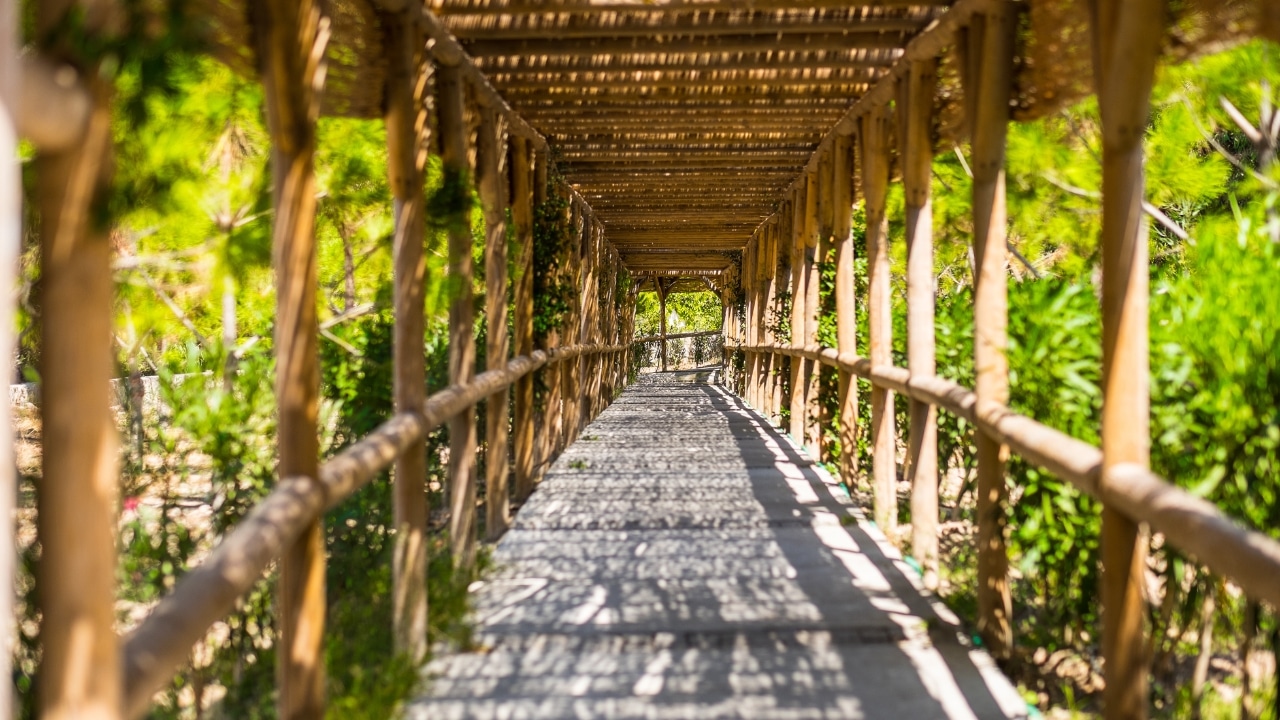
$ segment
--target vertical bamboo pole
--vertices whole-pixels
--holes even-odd
[[[765,310],[770,318],[781,315],[782,290],[789,279],[789,250],[781,228],[785,227],[782,210],[779,210],[770,226],[770,256],[772,277],[769,307]],[[770,354],[768,358],[770,375],[769,384],[770,399],[768,404],[771,423],[778,428],[782,427],[781,409],[785,400],[783,384],[785,361],[781,356]],[[779,337],[772,328],[769,332],[769,343],[775,345],[779,344]]]
[[[38,690],[39,716],[45,720],[108,720],[121,717],[121,673],[118,641],[114,629],[115,574],[116,438],[104,391],[112,374],[112,284],[109,231],[93,218],[93,209],[106,198],[112,180],[111,87],[93,67],[79,67],[93,103],[85,133],[65,149],[37,156],[37,202],[42,219],[41,236],[42,296],[43,474],[37,490],[37,529],[42,552],[38,573],[42,653]],[[48,40],[42,50],[55,61],[73,62],[73,55],[61,56],[56,32],[70,12],[101,10],[105,15],[88,15],[93,33],[104,33],[117,12],[113,3],[78,3],[67,1],[37,3],[38,34]],[[17,156],[11,152],[0,160],[7,165]],[[1,59],[12,69],[13,55]],[[18,220],[20,212],[4,218]]]
[[[758,235],[760,239],[760,272],[755,275],[760,278],[760,345],[773,345],[773,332],[769,327],[769,310],[773,305],[773,267],[769,262],[773,249],[773,235],[768,223],[759,228]],[[773,355],[763,351],[760,355],[760,404],[755,407],[767,419],[773,398]]]
[[[820,240],[818,208],[821,191],[818,181],[818,172],[806,173],[805,185],[804,226],[804,269],[805,283],[804,306],[804,347],[815,348],[818,344],[818,329],[820,305]],[[805,360],[804,365],[805,386],[804,443],[814,460],[821,460],[821,435],[820,386],[821,364],[813,360]]]
[[[508,263],[506,218],[508,203],[505,132],[500,119],[492,108],[483,107],[480,114],[481,120],[477,146],[477,183],[484,215],[486,237],[484,249],[486,296],[486,369],[492,370],[504,368],[508,360],[508,334],[507,313],[508,285]],[[510,519],[508,475],[509,471],[508,447],[508,389],[504,388],[486,399],[486,538],[494,541],[506,531]]]
[[[767,344],[769,333],[767,326],[769,320],[768,303],[767,261],[768,239],[766,231],[757,235],[752,255],[752,281],[754,302],[752,308],[751,322],[754,326],[754,344],[758,345]],[[764,415],[769,391],[769,367],[771,355],[767,353],[756,353],[754,358],[755,370],[755,401],[753,405]]]
[[[742,250],[741,261],[741,269],[739,281],[744,296],[745,312],[747,320],[743,329],[744,343],[748,348],[754,345],[758,330],[754,325],[755,298],[751,285],[753,275],[752,266],[754,260],[753,237]],[[757,401],[755,394],[756,382],[755,353],[744,350],[744,363],[743,396],[749,405],[755,406]]]
[[[1148,226],[1143,211],[1143,143],[1156,60],[1163,41],[1167,9],[1164,0],[1094,0],[1090,4],[1094,43],[1094,68],[1103,133],[1103,176],[1102,279],[1103,339],[1102,488],[1114,483],[1113,472],[1126,468],[1147,467],[1149,459]],[[1104,713],[1107,718],[1144,718],[1147,710],[1147,674],[1143,628],[1144,607],[1142,589],[1148,545],[1137,524],[1116,510],[1104,507],[1102,537],[1103,657],[1107,683],[1104,692]]]
[[[852,232],[853,180],[852,152],[853,137],[838,134],[834,141],[832,177],[833,193],[833,235],[835,247],[836,278],[835,285],[837,322],[837,349],[839,353],[857,354],[857,331],[855,289],[855,250]],[[841,452],[840,476],[850,490],[855,486],[858,467],[857,441],[858,405],[857,383],[849,372],[841,370],[838,379],[838,392]]]
[[[912,377],[932,377],[936,371],[934,324],[935,306],[931,193],[931,169],[933,150],[932,124],[936,78],[936,59],[914,61],[900,86],[898,135],[901,147],[906,222],[908,306],[908,362]],[[913,400],[910,405],[909,477],[911,484],[912,552],[921,565],[923,585],[932,591],[938,587],[938,500],[937,409],[930,403]]]
[[[543,435],[538,445],[539,455],[535,468],[535,479],[540,476],[556,455],[562,424],[561,401],[561,381],[562,363],[552,361],[539,374],[539,379],[545,391],[541,420]],[[550,184],[550,158],[547,150],[539,150],[535,157],[533,186],[535,209],[535,218],[546,211],[544,206],[548,201],[552,192],[559,192],[560,188],[552,188]],[[559,330],[551,330],[538,340],[539,349],[550,350],[560,345]],[[544,266],[558,266],[559,262],[553,263],[543,259]],[[535,266],[538,260],[538,249],[534,247]],[[538,300],[535,295],[534,300],[535,308]]]
[[[772,309],[776,301],[776,224],[771,221],[763,225],[760,236],[763,247],[761,252],[763,285],[760,295],[761,308],[760,313],[760,339],[763,345],[773,345],[776,341],[770,322],[772,318]],[[776,357],[771,353],[762,353],[760,362],[762,388],[759,408],[762,415],[773,422],[775,395],[775,379]]]
[[[834,144],[821,158],[818,165],[817,180],[819,192],[817,208],[818,234],[818,267],[815,274],[816,280],[821,283],[823,269],[828,263],[832,263],[835,241],[833,236],[834,222],[834,194],[836,189],[833,176],[836,148]],[[814,416],[817,420],[817,438],[822,460],[830,460],[832,448],[824,429],[832,425],[833,418],[827,404],[821,401],[820,393],[816,392],[811,404],[815,406]],[[819,387],[830,379],[832,371],[822,363],[815,363]],[[816,319],[821,319],[825,309],[818,294]],[[821,345],[816,338],[816,332],[819,324],[815,323],[815,343]]]
[[[453,296],[449,313],[449,376],[451,384],[464,384],[473,379],[476,365],[474,331],[472,240],[469,218],[461,215],[449,219],[448,242],[448,269]],[[476,476],[475,458],[477,439],[475,407],[470,407],[449,421],[450,453],[448,472],[448,483],[450,506],[450,535],[455,566],[470,567],[474,562],[476,527]],[[464,117],[464,91],[462,73],[457,66],[441,66],[437,70],[438,131],[440,135],[445,186],[459,199],[470,192],[471,173],[468,164],[468,135]]]
[[[803,184],[793,192],[790,207],[791,222],[788,229],[790,242],[792,303],[791,312],[791,348],[804,348],[807,333],[806,304],[807,291],[806,284],[805,237],[804,233],[807,184]],[[790,357],[791,393],[789,431],[796,445],[804,445],[805,439],[806,387],[806,363],[801,357]]]
[[[862,169],[863,196],[865,200],[868,279],[869,358],[873,367],[892,365],[892,326],[887,221],[885,210],[886,193],[889,177],[889,164],[885,110],[882,106],[861,117]],[[873,452],[874,519],[886,536],[893,538],[897,518],[894,402],[892,391],[872,385],[871,393],[872,413],[871,441]]]
[[[658,292],[659,304],[660,366],[661,371],[666,372],[668,368],[667,351],[667,334],[666,305],[667,289],[662,278],[656,277],[654,281]]]
[[[272,169],[274,188],[273,262],[277,275],[277,306],[276,331],[279,476],[318,478],[318,404],[319,400],[318,329],[316,314],[315,181],[314,177],[315,125],[319,112],[319,85],[322,80],[324,50],[328,37],[328,23],[318,2],[270,0],[259,5],[256,26],[269,126],[273,142]],[[284,554],[281,564],[277,603],[280,615],[280,648],[278,658],[279,716],[287,720],[323,717],[324,709],[323,636],[325,612],[325,553],[322,523],[313,522]]]
[[[965,93],[972,131],[975,286],[975,348],[976,394],[979,401],[1007,404],[1009,396],[1007,349],[1007,305],[1005,163],[1005,143],[1009,119],[1008,102],[1011,86],[1013,41],[1012,32],[1013,12],[1002,3],[988,16],[976,16],[967,34],[968,75]],[[1009,657],[1013,641],[1011,623],[1012,605],[1008,575],[1008,552],[1006,547],[1008,490],[1004,469],[1009,450],[996,439],[980,431],[976,435],[977,456],[978,582],[978,629],[990,654],[1001,660]]]
[[[15,285],[21,248],[22,195],[16,124],[18,88],[18,60],[21,43],[17,0],[0,0],[0,358],[5,358],[0,367],[11,381],[15,374],[10,358],[14,357],[16,341],[15,332]],[[0,617],[5,619],[0,625],[0,678],[10,678],[15,644],[13,616],[15,595],[15,527],[13,522],[17,492],[13,444],[0,442],[0,554]],[[0,720],[10,720],[14,703],[12,682],[0,682]],[[12,413],[7,411],[0,418],[0,436],[13,437]]]
[[[424,330],[425,275],[423,181],[429,132],[425,107],[425,96],[430,66],[421,50],[423,41],[418,26],[399,15],[386,24],[388,63],[386,119],[390,183],[394,202],[393,274],[395,324],[393,334],[394,396],[396,413],[420,412],[426,397]],[[393,564],[393,632],[397,649],[417,659],[426,655],[427,607],[426,584],[428,511],[426,489],[426,446],[420,442],[399,456],[394,469],[394,520],[396,531]]]
[[[534,350],[533,321],[533,197],[532,156],[529,140],[515,135],[512,139],[511,159],[512,215],[519,252],[515,290],[515,355],[528,357]],[[514,427],[515,435],[515,494],[517,501],[522,502],[533,492],[535,475],[536,447],[534,405],[534,375],[527,375],[516,381]]]
[[[587,242],[586,237],[589,233],[590,218],[586,215],[585,208],[575,201],[571,201],[570,208],[576,243],[572,251],[573,255],[569,273],[573,290],[569,313],[566,318],[564,334],[565,344],[571,346],[579,345],[583,343],[582,328],[584,287],[588,273],[585,267]],[[576,439],[579,430],[581,389],[581,369],[580,357],[562,364],[562,397],[564,420],[560,447],[562,451]]]
[[[746,325],[743,329],[745,343],[750,346],[763,344],[765,336],[763,321],[764,314],[762,289],[758,281],[761,252],[763,237],[761,230],[757,229],[743,251],[740,284],[745,296]],[[764,354],[760,353],[746,353],[744,358],[746,370],[745,391],[744,396],[752,407],[763,413],[765,370]],[[730,313],[726,303],[724,316],[729,319]]]

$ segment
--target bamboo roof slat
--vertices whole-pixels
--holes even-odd
[[[678,260],[655,249],[673,243],[686,250],[703,249],[719,261],[723,246],[741,250],[762,220],[769,222],[786,190],[830,152],[836,137],[853,133],[858,116],[893,101],[898,78],[913,61],[937,58],[939,78],[934,104],[936,147],[945,147],[965,134],[956,36],[991,0],[533,0],[332,0],[325,114],[381,117],[386,71],[381,67],[387,22],[417,22],[436,64],[460,68],[477,102],[502,114],[509,131],[552,153],[569,183],[605,225],[609,240],[625,244],[657,238],[657,245],[635,245],[623,262],[633,264],[650,248],[663,263]],[[1041,117],[1091,92],[1087,4],[1068,0],[1020,0],[1026,15],[1011,100],[1015,119]],[[1175,6],[1167,27],[1166,57],[1181,58],[1256,34],[1280,40],[1280,10],[1274,0],[1190,0]],[[248,0],[195,0],[206,18],[216,56],[250,75],[255,67]],[[698,234],[683,219],[731,219],[739,224]]]

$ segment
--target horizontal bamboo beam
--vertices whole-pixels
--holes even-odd
[[[1098,448],[1035,421],[994,402],[978,402],[973,391],[940,377],[912,378],[908,369],[897,367],[872,367],[868,359],[828,348],[797,348],[770,346],[742,346],[736,349],[811,359],[869,380],[874,384],[942,408],[977,425],[1025,459],[1125,514],[1134,521],[1147,524],[1173,546],[1242,588],[1248,596],[1280,608],[1280,543],[1264,534],[1246,529],[1210,502],[1168,482],[1140,466],[1113,468],[1115,482],[1099,485],[1103,454]]]
[[[617,153],[621,151],[652,153],[747,152],[808,152],[812,150],[812,143],[763,139],[745,140],[740,138],[708,139],[693,138],[683,141],[667,139],[631,138],[601,139],[597,136],[589,138],[571,138],[556,142],[556,146],[564,156],[586,153]]]
[[[433,10],[451,18],[466,15],[497,16],[502,15],[561,14],[628,13],[647,13],[660,12],[668,14],[714,11],[789,10],[796,8],[796,3],[790,0],[668,0],[658,5],[646,0],[568,0],[551,4],[541,0],[431,0]],[[803,6],[811,9],[888,8],[938,7],[947,5],[947,0],[810,0]]]
[[[800,13],[785,14],[745,12],[726,14],[669,15],[660,11],[650,16],[597,14],[573,16],[527,16],[511,22],[496,23],[487,18],[457,18],[448,22],[449,30],[464,43],[483,41],[511,41],[553,38],[559,40],[597,38],[643,38],[651,40],[658,37],[679,36],[714,37],[752,35],[784,36],[789,34],[812,35],[816,32],[836,32],[853,34],[916,33],[933,18],[931,13],[913,17],[891,17],[859,18],[854,10],[834,11],[816,16],[807,7],[799,7]]]
[[[867,50],[815,52],[794,51],[781,58],[777,52],[720,53],[700,58],[696,69],[703,71],[771,69],[776,70],[878,68],[888,68],[901,53],[899,49]],[[655,56],[607,56],[599,58],[574,58],[553,62],[546,58],[536,59],[521,57],[478,58],[477,63],[487,74],[513,77],[551,72],[593,72],[616,73],[691,69],[687,59],[682,56],[671,58],[659,54]]]
[[[503,94],[517,105],[533,100],[587,100],[596,97],[666,100],[696,100],[723,99],[735,101],[762,101],[791,99],[795,100],[810,99],[819,94],[829,97],[860,96],[872,85],[868,82],[830,82],[815,80],[810,82],[774,87],[762,82],[758,87],[722,88],[713,83],[690,87],[652,87],[642,86],[619,88],[592,88],[573,85],[549,88],[525,87],[516,82],[503,88]]]
[[[703,337],[718,336],[722,334],[722,330],[715,330],[711,331],[703,331],[666,334],[665,339],[670,340]],[[645,336],[632,340],[632,345],[637,344],[661,341],[664,336]]]
[[[826,51],[898,48],[906,43],[906,34],[881,33],[877,30],[861,34],[852,26],[848,32],[842,30],[820,31],[803,34],[767,35],[735,35],[715,37],[676,38],[658,43],[651,37],[619,38],[583,38],[562,40],[550,38],[515,40],[485,40],[466,43],[467,50],[474,56],[567,57],[653,53],[680,54],[777,51]]]
[[[782,98],[763,96],[736,97],[692,96],[670,99],[638,98],[611,94],[548,99],[524,99],[521,104],[521,111],[536,116],[548,114],[558,116],[596,111],[644,110],[655,113],[661,112],[706,114],[719,111],[725,113],[794,110],[838,109],[842,115],[848,108],[848,99],[823,96],[802,96]]]
[[[685,69],[682,76],[673,77],[666,74],[655,76],[639,76],[629,73],[613,74],[602,77],[592,73],[590,77],[574,77],[567,74],[551,74],[545,77],[514,76],[499,74],[490,77],[501,86],[522,91],[543,90],[585,91],[593,89],[742,88],[766,86],[770,88],[832,86],[846,93],[867,87],[882,74],[862,69],[822,71],[818,70],[718,72],[714,74]]]
[[[299,533],[324,512],[331,510],[389,466],[401,453],[451,417],[550,362],[559,362],[590,354],[614,352],[629,347],[621,346],[579,346],[542,351],[512,359],[504,368],[481,373],[465,386],[451,386],[428,397],[420,413],[408,412],[395,415],[357,443],[325,462],[320,471],[320,482],[304,477],[286,477],[223,539],[204,562],[189,571],[177,585],[127,637],[124,649],[126,717],[139,717],[148,708],[152,694],[164,684],[210,627],[232,610],[238,599],[249,590]]]

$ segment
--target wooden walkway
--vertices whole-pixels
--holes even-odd
[[[835,482],[787,438],[715,383],[715,371],[648,375],[621,395],[559,459],[496,548],[497,570],[474,590],[477,651],[439,657],[429,665],[429,695],[410,704],[408,718],[888,718],[898,719],[1023,717],[1027,708],[986,654],[967,645],[948,611],[917,589],[913,573]]]

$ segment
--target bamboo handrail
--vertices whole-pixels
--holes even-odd
[[[1100,483],[1103,452],[1098,448],[994,402],[979,403],[973,391],[942,377],[913,378],[907,369],[895,366],[872,366],[868,358],[819,347],[794,348],[771,345],[738,345],[733,350],[809,359],[856,375],[876,385],[944,409],[972,423],[1009,446],[1010,450],[1043,470],[1047,470],[1103,503],[1163,534],[1169,544],[1241,587],[1248,596],[1280,608],[1280,541],[1244,527],[1213,505],[1138,465],[1114,469],[1107,484]]]
[[[453,416],[547,364],[593,355],[625,350],[627,346],[582,345],[542,351],[514,358],[504,368],[480,373],[466,386],[452,385],[429,396],[419,413],[407,412],[394,415],[374,431],[322,464],[318,478],[286,477],[218,544],[205,562],[189,571],[139,626],[130,633],[124,643],[125,717],[140,717],[150,705],[151,697],[186,659],[191,649],[217,620],[225,616],[306,526],[344,501],[392,463],[404,451]]]
[[[711,331],[706,331],[690,332],[669,334],[664,337],[668,340],[690,338],[717,335],[723,334],[721,330],[715,330]],[[661,341],[663,336],[644,336],[633,340],[632,344],[638,344]]]

